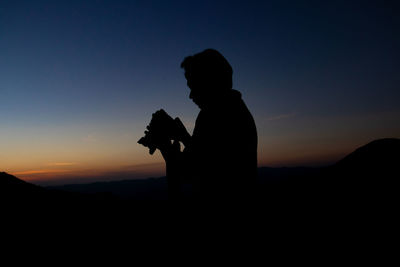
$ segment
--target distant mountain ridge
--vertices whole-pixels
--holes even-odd
[[[296,168],[277,168],[259,167],[259,187],[262,195],[271,198],[287,198],[292,199],[318,195],[329,195],[333,196],[335,192],[355,193],[360,188],[367,186],[370,191],[374,186],[382,189],[386,186],[396,187],[399,176],[400,156],[400,139],[388,138],[373,141],[357,149],[332,166],[317,168],[300,167]],[[57,199],[59,195],[68,198],[72,195],[80,200],[82,196],[95,196],[99,199],[107,199],[112,196],[120,199],[139,200],[167,200],[167,183],[165,177],[136,180],[128,180],[108,182],[100,182],[85,184],[44,187],[37,186],[23,181],[11,175],[1,172],[0,177],[0,196],[15,199],[23,199],[48,198]]]

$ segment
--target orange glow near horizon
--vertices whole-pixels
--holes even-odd
[[[14,175],[26,181],[43,185],[77,183],[112,180],[136,179],[165,176],[165,165],[162,157],[158,151],[153,155],[149,155],[147,148],[137,144],[137,140],[142,136],[145,123],[141,122],[127,127],[123,124],[104,126],[104,129],[91,130],[89,126],[63,127],[51,126],[38,128],[16,129],[2,129],[3,137],[0,142],[2,148],[0,156],[0,171],[4,171]],[[391,127],[376,127],[386,122],[397,121],[398,113],[389,113],[359,117],[307,118],[294,114],[280,115],[263,118],[255,116],[258,129],[259,142],[258,147],[258,166],[279,167],[310,166],[320,166],[336,162],[359,147],[379,138],[394,137],[400,137],[400,130],[397,123],[386,123]],[[94,132],[89,139],[84,137],[86,132]],[[390,136],[386,136],[388,132],[394,133]]]
[[[122,166],[111,168],[112,167],[106,168],[77,168],[69,169],[65,168],[65,165],[61,165],[62,169],[55,168],[51,169],[36,169],[20,171],[9,171],[9,173],[23,180],[37,184],[50,185],[57,184],[80,183],[99,181],[134,179],[139,179],[163,176],[165,171],[164,168],[164,163],[160,162],[152,163],[128,166]]]
[[[46,163],[41,165],[42,168],[35,168],[11,169],[7,172],[25,181],[44,185],[92,182],[98,180],[111,180],[138,179],[165,176],[165,164],[157,151],[154,155],[154,160],[146,163],[128,165],[130,164],[111,165],[107,166],[99,164],[82,164],[75,162],[62,162]],[[259,150],[258,166],[262,167],[266,166],[271,167],[311,166],[320,165],[336,161],[346,155],[347,151],[343,151],[335,153],[331,151],[308,151],[301,153],[301,151],[296,151],[292,148],[287,148],[273,151],[262,146]],[[152,158],[147,153],[143,157],[148,160]]]

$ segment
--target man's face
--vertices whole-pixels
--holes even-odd
[[[207,92],[207,88],[205,84],[203,84],[201,80],[197,80],[193,78],[188,78],[187,76],[187,84],[190,89],[190,90],[189,98],[201,109],[203,108],[207,105],[208,101],[207,101],[209,98],[206,93]]]

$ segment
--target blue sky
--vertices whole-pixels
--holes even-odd
[[[190,130],[193,126],[198,110],[188,97],[188,91],[180,65],[184,57],[209,48],[216,48],[228,59],[234,70],[234,87],[239,90],[256,120],[259,136],[259,164],[276,166],[321,164],[334,161],[358,146],[377,138],[400,136],[399,79],[400,63],[399,5],[394,1],[1,1],[0,6],[0,124],[0,168],[13,173],[23,173],[45,169],[53,163],[76,163],[77,167],[70,172],[81,170],[111,170],[144,164],[160,164],[162,160],[160,156],[149,157],[146,149],[136,144],[153,112],[161,107],[172,115],[181,117]]]

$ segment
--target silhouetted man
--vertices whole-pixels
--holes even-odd
[[[185,58],[181,65],[184,70],[190,92],[189,96],[200,109],[192,136],[187,131],[179,119],[164,119],[167,130],[163,138],[157,138],[156,147],[159,148],[166,162],[168,181],[172,194],[177,195],[182,181],[189,181],[193,186],[195,199],[203,201],[216,200],[247,199],[255,183],[257,174],[257,132],[255,123],[252,116],[241,97],[241,93],[232,88],[232,68],[226,59],[218,52],[212,49],[208,49],[200,53]],[[168,116],[162,111],[157,111],[156,117]],[[182,142],[185,148],[181,153],[178,141]],[[171,140],[176,140],[172,144]]]

